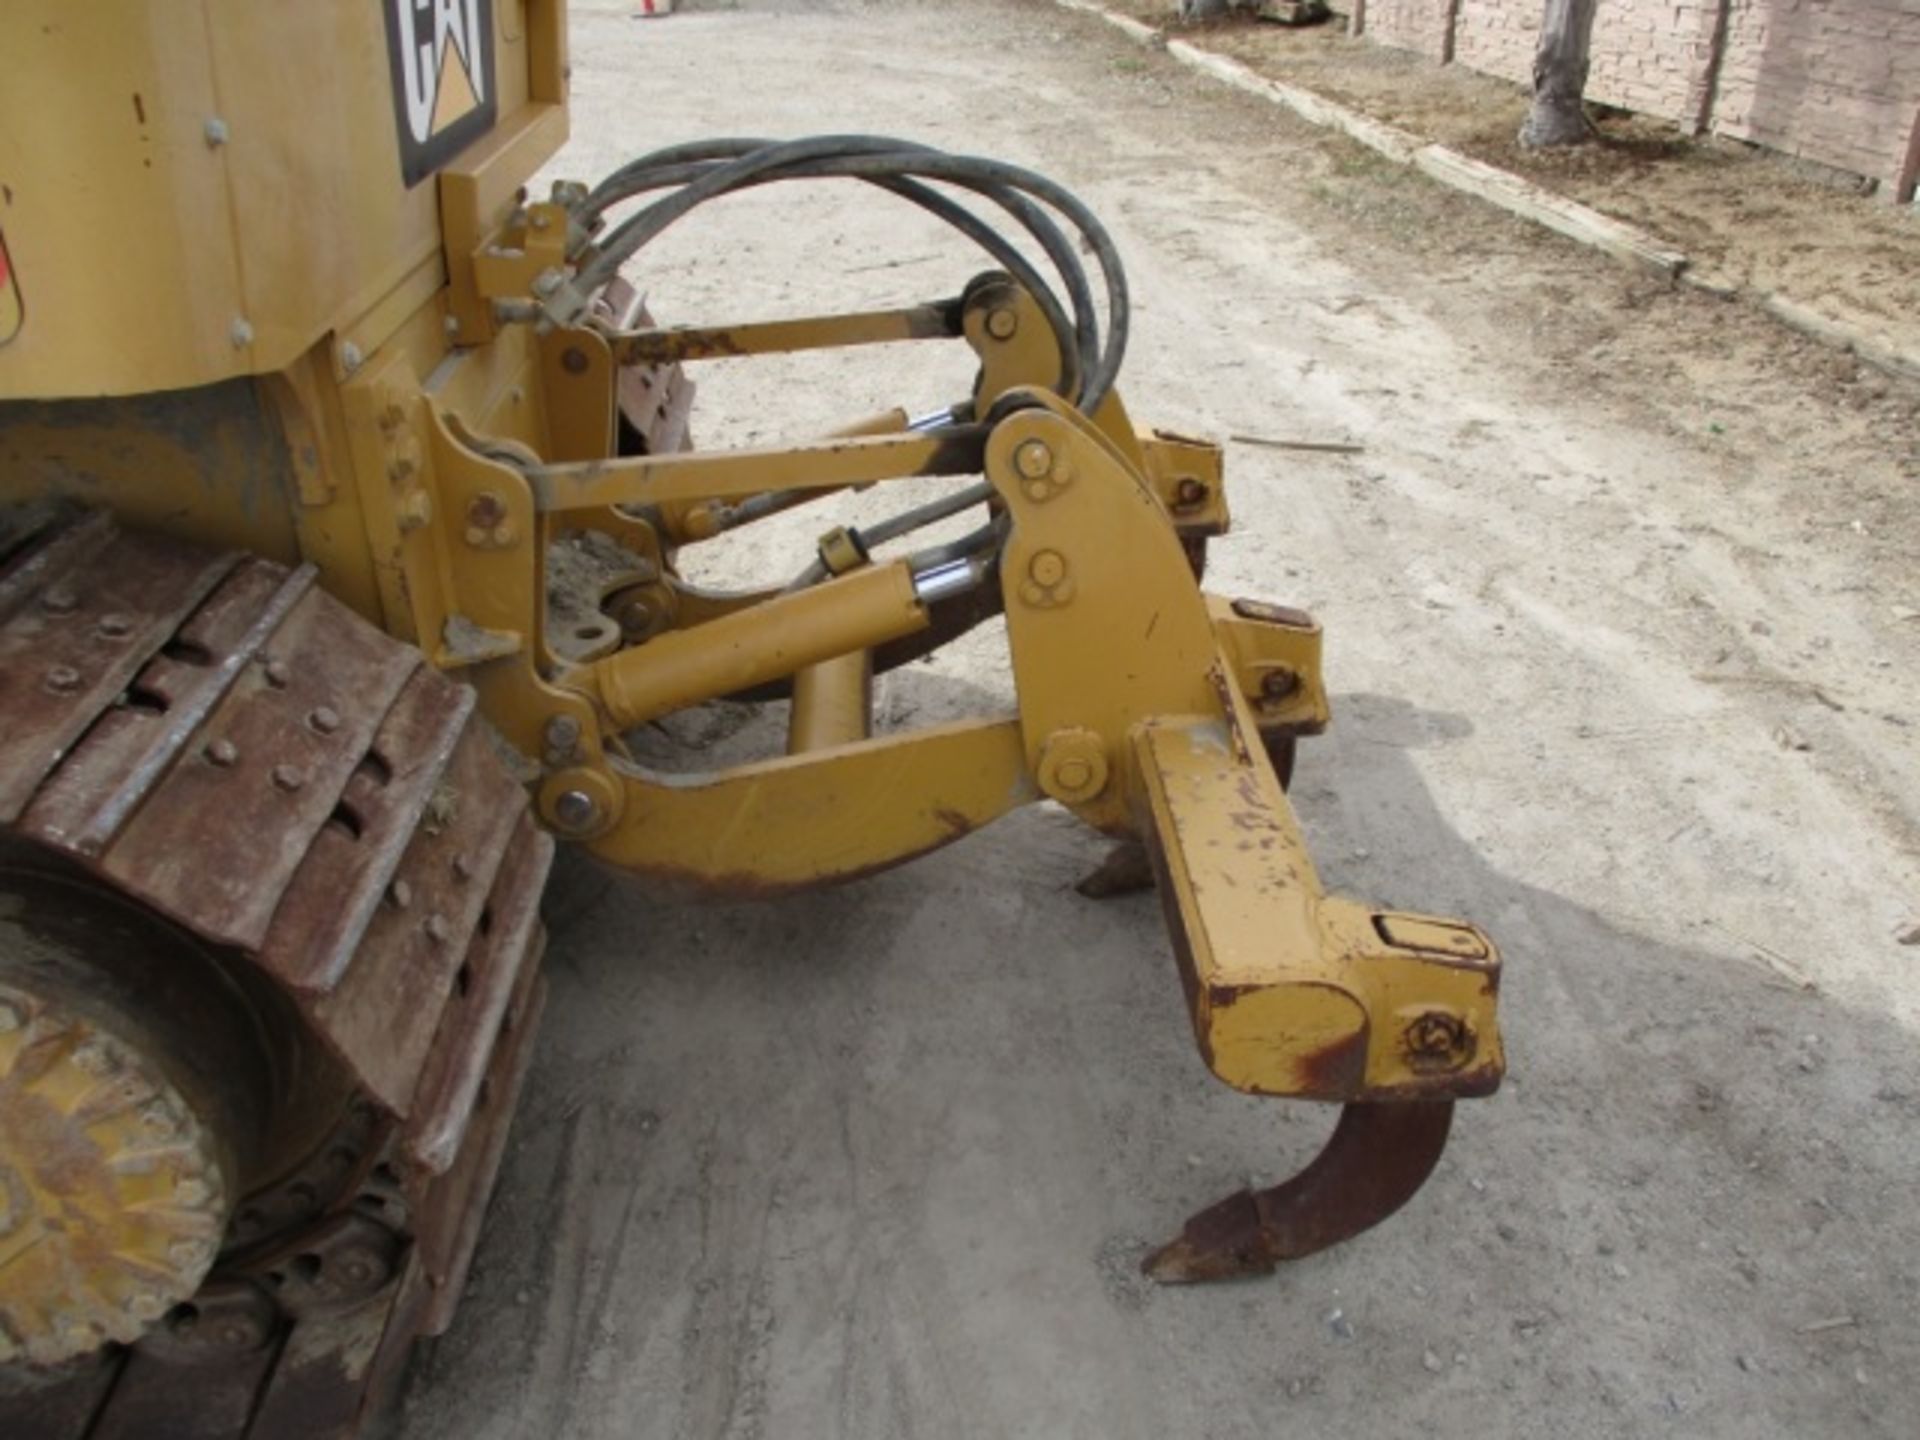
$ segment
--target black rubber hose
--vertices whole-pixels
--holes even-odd
[[[1078,400],[1079,380],[1098,365],[1099,335],[1090,286],[1073,248],[1043,209],[1006,186],[967,185],[1011,213],[1041,245],[1065,283],[1078,325],[1071,337],[1051,288],[1004,237],[963,207],[911,179],[850,175],[846,160],[855,154],[910,155],[940,159],[942,153],[917,144],[866,137],[820,137],[783,146],[759,140],[722,140],[683,145],[631,162],[600,183],[588,196],[576,218],[590,224],[611,205],[653,190],[703,181],[725,161],[756,161],[756,172],[713,192],[712,196],[780,180],[815,178],[861,178],[919,204],[967,235],[1001,262],[1040,304],[1070,369],[1058,388],[1069,400]],[[630,220],[594,248],[613,255],[616,269],[653,236],[632,241]],[[772,165],[773,151],[800,152],[828,151],[823,155]],[[601,283],[603,260],[592,258],[582,281],[591,289]],[[660,224],[660,229],[691,210],[698,201],[684,205]]]
[[[1029,265],[1007,261],[1012,247],[970,212],[917,183],[932,179],[976,192],[1013,213],[1048,253],[1074,300],[1076,343],[1062,352],[1082,358],[1083,384],[1076,399],[1083,409],[1094,410],[1110,391],[1124,355],[1130,317],[1125,271],[1111,239],[1096,217],[1072,193],[1031,171],[978,157],[954,156],[909,143],[864,136],[828,136],[773,145],[751,140],[707,141],[669,148],[621,167],[590,192],[575,216],[589,225],[611,205],[653,189],[679,184],[675,193],[652,203],[607,234],[581,273],[582,284],[593,289],[659,233],[703,202],[741,188],[788,178],[854,177],[879,184],[929,208],[986,248],[1047,308],[1050,296]],[[1101,265],[1107,286],[1108,334],[1102,348],[1085,275],[1064,236],[1029,196],[1056,210],[1074,225]],[[1058,305],[1048,319],[1059,337]]]

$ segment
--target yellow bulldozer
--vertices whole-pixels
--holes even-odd
[[[1126,276],[1106,230],[1068,190],[1020,167],[881,137],[709,140],[641,156],[593,184],[526,185],[568,136],[568,61],[562,0],[9,0],[0,23],[0,1436],[345,1437],[363,1423],[416,1341],[451,1322],[542,1012],[540,899],[556,839],[648,879],[760,896],[858,877],[935,849],[1024,804],[1055,801],[1115,841],[1095,889],[1158,886],[1201,1055],[1239,1090],[1345,1104],[1327,1148],[1292,1181],[1206,1208],[1144,1263],[1166,1282],[1256,1274],[1376,1224],[1418,1189],[1445,1144],[1452,1102],[1500,1082],[1496,949],[1476,927],[1324,894],[1285,793],[1295,741],[1328,721],[1318,625],[1295,608],[1203,593],[1196,573],[1229,519],[1216,446],[1133,425],[1115,386],[1129,332]],[[979,247],[990,267],[949,294],[883,311],[660,328],[632,288],[648,242],[713,198],[805,180],[864,183],[879,203],[919,205]],[[972,391],[929,413],[888,412],[789,447],[695,449],[688,441],[696,362],[899,342],[964,344],[978,361]],[[1005,713],[874,734],[873,678],[988,622],[1005,624],[1016,704]],[[686,551],[772,515],[913,479],[912,498],[877,523],[832,525],[774,584],[724,592],[682,578]],[[785,750],[721,768],[661,767],[632,738],[655,721],[719,700],[787,707]],[[597,557],[585,602],[554,599],[557,556]]]

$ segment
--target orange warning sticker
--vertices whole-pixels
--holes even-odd
[[[24,310],[15,276],[6,247],[4,235],[0,233],[0,345],[4,345],[20,331],[24,319]]]

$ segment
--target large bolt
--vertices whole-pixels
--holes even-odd
[[[1404,1034],[1405,1043],[1409,1054],[1414,1060],[1448,1069],[1457,1069],[1469,1059],[1475,1047],[1470,1032],[1462,1019],[1444,1011],[1430,1011],[1419,1016],[1409,1024]]]
[[[506,518],[506,507],[499,495],[490,491],[483,491],[473,497],[467,508],[466,518],[468,525],[490,531]]]
[[[1036,439],[1024,442],[1016,449],[1014,460],[1016,469],[1021,476],[1029,480],[1045,479],[1053,467],[1052,452],[1044,442]]]
[[[1016,312],[1009,308],[998,308],[989,313],[986,323],[987,332],[992,338],[1003,341],[1012,338],[1018,327],[1018,317]]]
[[[1033,556],[1029,565],[1029,575],[1033,582],[1046,589],[1053,589],[1065,578],[1067,571],[1066,561],[1056,550],[1041,550]]]
[[[598,807],[592,796],[581,790],[568,790],[561,793],[554,801],[554,814],[556,822],[565,829],[572,831],[583,831],[588,829],[598,820]]]
[[[1037,777],[1044,792],[1062,802],[1077,803],[1092,799],[1107,787],[1110,773],[1105,744],[1095,732],[1077,728],[1057,731],[1048,736],[1042,747]]]
[[[1084,789],[1093,777],[1093,769],[1086,759],[1077,757],[1063,760],[1055,769],[1055,777],[1058,783],[1063,789],[1076,792]]]
[[[1285,700],[1299,689],[1300,677],[1292,671],[1285,669],[1274,669],[1266,672],[1261,678],[1260,691],[1262,700],[1269,703],[1275,703]]]

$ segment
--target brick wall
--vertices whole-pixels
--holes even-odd
[[[1732,0],[1714,115],[1714,129],[1894,184],[1904,165],[1920,107],[1920,0]]]
[[[1393,47],[1412,50],[1437,61],[1445,57],[1450,8],[1447,0],[1365,0],[1365,33],[1379,42]]]
[[[1589,98],[1693,127],[1704,119],[1713,131],[1763,144],[1878,180],[1890,194],[1912,185],[1920,163],[1920,0],[1729,0],[1715,85],[1714,48],[1719,0],[1599,0],[1593,42]],[[1456,62],[1527,85],[1542,7],[1539,0],[1453,0],[1450,54]],[[1436,60],[1448,55],[1449,0],[1367,0],[1365,32],[1380,43],[1416,51]]]

